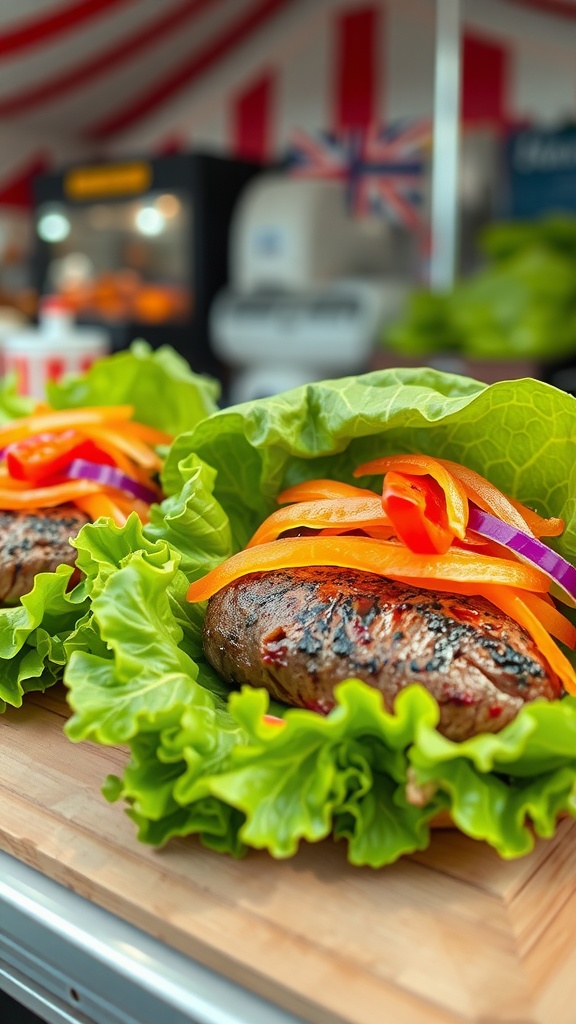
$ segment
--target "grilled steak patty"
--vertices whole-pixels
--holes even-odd
[[[382,691],[386,708],[391,711],[396,694],[410,683],[422,683],[440,705],[439,731],[453,740],[461,740],[480,732],[496,732],[513,719],[525,702],[540,697],[555,699],[562,695],[561,683],[539,652],[532,638],[515,622],[482,598],[434,593],[400,584],[374,574],[329,567],[312,567],[253,573],[234,582],[210,598],[204,628],[204,648],[208,661],[230,685],[248,684],[265,687],[274,698],[326,714],[334,705],[334,684],[353,676]]]
[[[0,602],[4,604],[14,603],[31,590],[37,573],[45,571],[54,571],[59,564],[74,564],[76,553],[68,541],[75,536],[84,524],[89,521],[89,517],[72,504],[65,504],[56,508],[35,510],[30,512],[0,511]]]

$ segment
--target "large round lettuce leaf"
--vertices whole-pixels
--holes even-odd
[[[266,692],[248,688],[228,696],[202,655],[201,630],[203,608],[186,602],[187,583],[242,546],[274,504],[280,488],[304,478],[332,475],[349,482],[358,463],[388,452],[420,451],[464,462],[542,513],[564,516],[567,525],[557,547],[573,561],[576,555],[575,399],[541,382],[525,380],[486,386],[474,381],[429,370],[397,370],[310,385],[282,395],[223,410],[175,440],[165,464],[164,481],[169,498],[154,511],[151,524],[142,529],[133,517],[122,530],[97,524],[85,527],[78,538],[78,561],[90,581],[92,602],[80,649],[72,651],[65,675],[73,715],[66,729],[71,739],[127,745],[131,757],[122,778],[109,778],[104,789],[110,799],[125,798],[142,840],[159,845],[175,835],[198,834],[206,845],[238,855],[249,847],[265,848],[277,857],[292,856],[301,840],[317,841],[331,834],[347,841],[352,863],[380,866],[429,843],[429,823],[439,811],[449,811],[458,829],[492,844],[503,856],[517,856],[530,850],[535,835],[550,836],[559,812],[576,813],[576,700],[570,697],[553,704],[533,703],[500,733],[453,744],[437,732],[438,707],[424,688],[410,687],[399,696],[393,715],[384,711],[380,695],[356,679],[337,686],[338,705],[326,719],[308,711],[272,708],[286,718],[284,727],[262,722],[269,703]]]
[[[178,492],[189,469],[189,459],[199,457],[217,470],[214,494],[229,518],[235,546],[242,547],[261,520],[275,508],[275,497],[281,488],[301,479],[332,475],[353,483],[353,469],[362,462],[387,453],[420,452],[458,461],[483,474],[497,486],[542,513],[564,516],[567,526],[557,548],[576,561],[576,461],[573,456],[576,433],[576,399],[547,384],[530,379],[503,382],[488,386],[466,378],[431,370],[398,369],[309,385],[279,395],[223,410],[176,440],[165,463],[164,480],[168,493]],[[359,481],[369,487],[371,480]]]

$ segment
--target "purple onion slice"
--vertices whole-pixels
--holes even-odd
[[[468,529],[507,548],[548,575],[552,582],[554,595],[567,604],[576,607],[576,568],[540,540],[502,521],[471,503],[469,509]]]
[[[72,479],[86,479],[100,484],[104,486],[111,486],[128,493],[132,496],[150,504],[159,500],[156,492],[128,476],[115,467],[105,464],[101,464],[82,459],[74,459],[66,469],[65,475]]]

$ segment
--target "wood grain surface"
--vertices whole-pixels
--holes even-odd
[[[576,1019],[576,821],[563,821],[554,840],[539,843],[530,857],[504,862],[489,848],[449,829],[435,832],[430,849],[379,871],[349,867],[343,845],[330,841],[303,848],[293,860],[277,861],[257,851],[240,861],[205,850],[193,839],[173,841],[161,852],[140,845],[121,805],[107,805],[99,791],[106,774],[120,771],[127,755],[119,749],[69,743],[62,730],[67,711],[63,693],[57,689],[30,699],[22,709],[9,709],[0,720],[0,847],[59,882],[193,958],[315,1024],[380,1024],[446,1024],[460,1022],[527,1024],[572,1024]]]

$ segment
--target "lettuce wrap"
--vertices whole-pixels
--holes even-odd
[[[90,405],[112,405],[126,403],[134,406],[136,419],[175,436],[215,411],[219,391],[217,381],[193,373],[184,359],[167,346],[154,351],[144,342],[136,342],[128,350],[98,361],[83,376],[49,384],[47,399],[55,409],[64,409]],[[67,644],[87,614],[89,606],[89,588],[85,581],[73,589],[68,589],[73,567],[62,565],[53,573],[38,573],[33,588],[16,606],[0,608],[0,711],[8,704],[19,707],[28,691],[42,691],[61,678],[67,655]],[[0,392],[0,423],[31,413],[36,402],[15,394],[13,381],[6,379]]]
[[[124,799],[141,841],[161,846],[174,836],[197,835],[206,846],[238,856],[255,847],[280,858],[294,855],[301,841],[316,842],[330,835],[346,840],[350,863],[380,867],[429,844],[431,821],[445,811],[463,833],[491,844],[503,857],[516,857],[531,850],[535,836],[552,836],[559,813],[576,814],[576,698],[530,703],[503,731],[455,743],[437,733],[438,705],[422,686],[410,686],[398,695],[393,715],[385,711],[380,693],[355,679],[337,685],[337,707],[327,716],[271,704],[266,691],[249,687],[230,694],[203,657],[201,635],[204,606],[186,602],[187,585],[243,546],[274,506],[279,491],[306,478],[333,477],[351,483],[356,465],[389,453],[419,452],[462,462],[543,515],[562,516],[567,528],[552,543],[563,556],[576,562],[576,399],[548,385],[528,379],[490,385],[437,371],[400,369],[320,383],[220,411],[176,439],[164,464],[163,484],[167,497],[144,528],[133,515],[123,529],[101,522],[83,528],[77,540],[78,560],[90,586],[91,607],[69,648],[65,680],[73,713],[66,730],[72,740],[124,745],[130,753],[123,776],[106,779],[103,793],[110,800]],[[271,711],[286,720],[282,729],[262,717]]]

